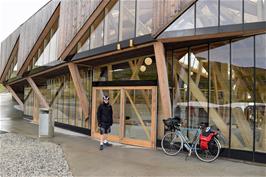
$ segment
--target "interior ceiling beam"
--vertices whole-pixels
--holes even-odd
[[[83,86],[81,78],[77,65],[73,63],[69,63],[68,66],[72,79],[74,84],[75,90],[79,99],[80,104],[82,108],[83,112],[85,116],[86,121],[88,121],[89,112],[88,107],[89,109],[89,103],[87,97],[86,92]]]
[[[166,118],[171,117],[171,102],[169,89],[168,76],[166,61],[165,53],[163,44],[160,42],[155,42],[154,45],[154,50],[155,54],[157,71],[159,84],[161,101],[162,108],[163,112],[163,116]]]
[[[45,98],[42,94],[37,86],[31,77],[27,77],[26,79],[30,85],[32,89],[36,95],[39,100],[41,105],[42,105],[47,109],[49,109],[49,105]]]
[[[17,102],[20,106],[22,111],[24,107],[23,101],[18,97],[18,96],[11,86],[7,85],[4,87],[6,87],[8,91],[12,94],[13,97]]]
[[[61,58],[61,60],[64,60],[70,53],[76,45],[81,39],[82,37],[86,32],[99,15],[103,12],[108,3],[112,1],[113,0],[102,0],[98,6],[94,11],[92,14],[84,24],[71,41],[65,49],[61,54],[59,58]]]

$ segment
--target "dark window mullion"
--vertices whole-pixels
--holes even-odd
[[[256,148],[255,150],[256,142],[256,38],[254,35],[253,43],[254,41],[253,45],[254,55],[253,62],[254,60],[253,76],[254,77],[253,94],[254,100],[253,113],[254,120],[253,125],[253,161],[255,161],[255,152]]]

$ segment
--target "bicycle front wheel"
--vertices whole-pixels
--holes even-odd
[[[200,141],[197,142],[195,150],[195,153],[199,160],[200,159],[202,161],[207,162],[211,162],[217,159],[220,153],[221,147],[220,143],[219,142],[215,137],[214,139],[209,142],[208,149],[204,150],[203,151],[200,147]]]
[[[162,140],[161,142],[161,146],[165,154],[172,156],[177,155],[179,153],[183,146],[183,141],[181,137],[174,132],[170,132],[166,134],[165,135]]]

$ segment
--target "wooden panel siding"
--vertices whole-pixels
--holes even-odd
[[[61,1],[57,0],[53,0],[48,3],[37,12],[24,23],[22,24],[20,30],[20,40],[18,54],[18,70],[19,70],[25,61],[30,52],[41,34],[59,3]]]
[[[61,0],[60,11],[59,28],[59,32],[58,51],[59,57],[69,44],[76,35],[81,28],[102,0],[63,0],[62,2]]]
[[[2,76],[4,70],[8,62],[7,61],[9,60],[11,53],[13,50],[15,46],[19,36],[20,30],[20,28],[17,28],[14,32],[7,37],[1,44],[0,59],[0,76]],[[6,69],[8,69],[7,67]]]

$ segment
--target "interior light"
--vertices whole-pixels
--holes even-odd
[[[142,72],[145,72],[146,70],[146,66],[144,65],[143,64],[140,68],[141,73]]]
[[[152,59],[149,57],[147,57],[147,59],[146,57],[144,61],[146,65],[151,65],[152,63]]]

